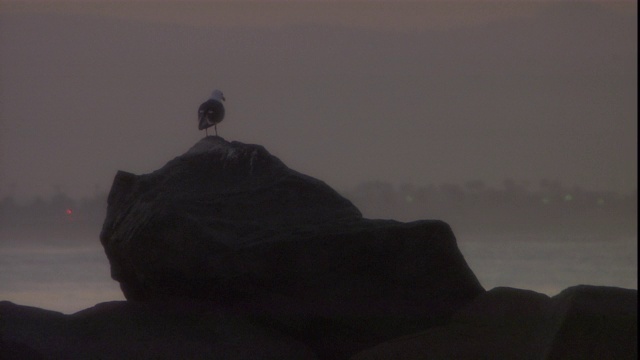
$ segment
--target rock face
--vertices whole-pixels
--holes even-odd
[[[46,359],[217,359],[233,360],[254,359],[347,359],[348,355],[318,356],[306,345],[292,336],[265,326],[243,312],[231,311],[206,302],[118,302],[104,303],[71,315],[0,302],[0,358],[9,360]],[[447,323],[382,343],[354,355],[350,360],[389,359],[408,360],[433,359],[637,359],[637,290],[576,285],[551,298],[533,291],[508,288],[495,288],[484,293],[453,315]]]
[[[112,277],[119,282],[127,300],[154,301],[179,298],[207,300],[249,314],[263,323],[295,336],[309,344],[323,357],[345,356],[385,340],[441,323],[484,291],[458,249],[454,235],[448,225],[439,221],[400,222],[363,219],[358,209],[321,181],[291,170],[260,146],[225,141],[218,137],[206,137],[187,152],[153,173],[138,176],[123,172],[117,174],[109,196],[107,215],[100,237],[111,265]]]
[[[231,143],[217,137],[208,137],[154,173],[139,176],[119,171],[108,199],[108,212],[100,238],[111,264],[112,273],[129,301],[105,303],[71,315],[0,302],[0,359],[301,359],[401,359],[637,359],[637,290],[576,285],[551,298],[533,291],[505,288],[484,291],[458,249],[450,227],[441,221],[402,222],[364,219],[354,206],[322,182],[289,169],[260,146]]]
[[[389,341],[356,354],[351,360],[396,359],[408,360],[429,359],[633,359],[638,358],[637,339],[637,290],[589,286],[570,287],[552,298],[532,291],[509,288],[495,288],[485,293],[452,317],[446,325]]]
[[[226,359],[234,360],[249,359],[287,359],[312,360],[318,358],[308,347],[292,338],[277,331],[252,324],[248,317],[212,308],[205,303],[151,303],[113,302],[99,304],[92,308],[70,315],[13,304],[9,302],[0,302],[0,358],[8,360],[49,359]]]

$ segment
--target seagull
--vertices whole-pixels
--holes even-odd
[[[223,120],[225,113],[223,102],[226,99],[221,91],[217,89],[212,92],[211,96],[208,100],[201,104],[198,110],[199,130],[205,129],[206,135],[208,136],[207,128],[214,126],[215,132],[217,137],[217,129],[216,125]]]

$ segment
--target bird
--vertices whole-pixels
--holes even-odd
[[[200,105],[198,111],[199,130],[205,129],[206,136],[208,136],[207,128],[214,126],[215,132],[217,137],[217,124],[223,120],[225,115],[225,109],[223,103],[225,100],[222,90],[214,89],[209,99]]]

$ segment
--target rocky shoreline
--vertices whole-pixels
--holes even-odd
[[[485,291],[459,251],[453,231],[444,221],[428,220],[410,222],[364,219],[359,210],[325,183],[290,169],[260,145],[248,145],[212,136],[205,138],[152,174],[117,173],[110,194],[100,241],[110,262],[112,278],[119,282],[127,301],[103,303],[71,315],[0,302],[1,356],[10,359],[85,359],[89,358],[192,359],[494,359],[637,358],[637,290],[585,285],[572,287],[552,297],[522,289],[498,288]]]
[[[637,359],[637,291],[612,287],[575,286],[553,297],[527,290],[508,288],[495,288],[484,293],[451,317],[444,325],[428,328],[363,349],[354,354],[323,356],[314,350],[314,346],[294,334],[288,334],[236,309],[221,307],[213,303],[189,301],[140,302],[126,301],[104,303],[70,315],[0,301],[3,338],[1,344],[3,359],[123,359],[127,358],[154,359],[394,359]],[[342,334],[323,334],[324,339],[331,335],[337,338]]]

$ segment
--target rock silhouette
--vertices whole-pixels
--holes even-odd
[[[71,315],[16,305],[6,301],[0,303],[3,336],[0,341],[0,353],[4,359],[194,359],[318,359],[308,347],[292,338],[272,329],[252,324],[246,317],[211,307],[204,303],[193,302],[173,303],[145,303],[120,301],[103,303]]]
[[[348,359],[350,354],[319,356],[300,340],[257,322],[249,316],[205,302],[116,302],[104,303],[72,315],[17,305],[0,301],[0,353],[3,359],[123,359],[127,358],[150,359]],[[552,298],[532,291],[509,288],[495,288],[484,293],[451,317],[444,325],[432,327],[379,344],[355,354],[350,360],[394,359],[637,359],[637,290],[585,285],[568,288]]]
[[[290,169],[260,146],[227,141],[218,137],[206,137],[187,152],[153,173],[139,176],[122,172],[117,173],[108,201],[107,217],[100,237],[111,264],[113,278],[119,282],[127,299],[141,301],[181,298],[206,300],[236,309],[284,332],[297,334],[321,354],[328,356],[351,353],[384,340],[443,322],[457,310],[484,291],[458,249],[451,228],[441,221],[421,221],[410,223],[363,219],[358,209],[323,182]]]
[[[111,266],[112,278],[119,282],[127,301],[106,303],[69,315],[0,301],[0,353],[3,359],[123,359],[356,359],[494,359],[637,358],[637,291],[610,287],[574,286],[553,297],[522,289],[500,288],[485,291],[459,251],[452,229],[443,221],[427,220],[405,223],[389,220],[365,219],[354,205],[321,181],[288,168],[261,146],[227,141],[219,137],[205,137],[185,153],[148,175],[117,172],[108,200],[108,208],[100,238]]]
[[[553,297],[527,290],[499,287],[486,292],[469,305],[454,315],[445,326],[437,327],[389,341],[359,353],[351,360],[389,359],[560,359],[637,359],[637,290],[608,287],[586,286],[582,285],[569,288]]]

